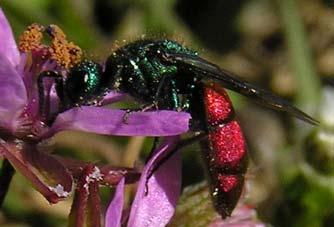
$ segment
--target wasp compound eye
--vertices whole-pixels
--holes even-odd
[[[65,92],[69,100],[73,104],[84,104],[101,93],[101,84],[102,66],[92,61],[84,60],[76,65],[70,69],[65,84]]]

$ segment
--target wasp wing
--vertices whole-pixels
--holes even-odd
[[[285,112],[294,116],[302,120],[311,124],[315,125],[319,124],[319,122],[297,108],[288,103],[287,101],[278,96],[273,94],[270,92],[255,86],[240,79],[234,74],[228,71],[222,69],[216,65],[205,60],[197,56],[193,56],[178,54],[168,55],[168,59],[173,59],[173,61],[180,64],[190,68],[192,70],[203,77],[203,79],[213,80],[219,83],[225,88],[229,89],[251,98],[258,103],[269,108],[280,111]]]

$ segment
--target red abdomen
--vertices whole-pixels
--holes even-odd
[[[215,208],[221,215],[224,218],[231,215],[231,213],[236,205],[242,192],[246,170],[247,170],[248,160],[245,140],[239,124],[235,119],[234,111],[230,100],[225,90],[217,84],[212,84],[203,88],[203,98],[205,109],[208,134],[208,139],[202,143],[204,155],[205,155],[210,183],[211,192]]]

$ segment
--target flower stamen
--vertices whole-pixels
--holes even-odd
[[[49,25],[47,29],[46,30],[47,34],[52,38],[50,48],[51,59],[55,60],[57,63],[65,68],[69,68],[73,67],[73,65],[81,61],[82,51],[79,46],[76,45],[72,42],[67,41],[65,33],[56,25]]]
[[[22,52],[30,52],[30,51],[42,49],[44,46],[42,43],[44,27],[41,25],[35,23],[29,26],[28,26],[27,30],[22,33],[19,39],[19,50]]]
[[[28,26],[27,30],[22,33],[19,39],[19,50],[25,53],[34,52],[38,52],[42,59],[48,58],[55,61],[58,65],[66,69],[73,67],[76,63],[80,62],[83,53],[80,47],[71,42],[68,41],[64,32],[56,25],[50,25],[46,28],[43,26],[35,23],[29,26]],[[43,35],[44,31],[51,39],[49,45],[43,44]]]

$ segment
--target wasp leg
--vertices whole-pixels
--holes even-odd
[[[169,100],[173,100],[169,103],[166,105],[172,107],[172,109],[179,111],[183,110],[183,104],[182,104],[180,99],[178,96],[178,94],[176,86],[173,82],[171,85],[171,89],[169,89],[165,91],[162,89],[158,89],[158,90],[154,99],[151,104],[146,105],[139,109],[127,109],[126,112],[123,117],[123,123],[128,124],[128,120],[131,113],[136,112],[144,112],[150,110],[160,110],[159,105],[160,99]],[[159,87],[163,88],[163,86],[161,86],[160,85],[164,83],[165,84],[167,83],[162,81],[161,83],[160,81],[159,86]],[[167,77],[167,73],[165,77],[163,78]],[[168,86],[164,86],[164,87],[170,87]]]
[[[202,140],[207,138],[208,134],[205,132],[198,132],[197,135],[193,136],[193,137],[182,140],[176,145],[174,149],[169,152],[164,156],[161,159],[157,160],[157,162],[152,169],[149,170],[146,179],[146,183],[145,187],[146,189],[145,193],[147,196],[148,192],[148,184],[147,186],[148,181],[157,170],[177,152],[181,149],[194,143]],[[153,145],[151,153],[149,157],[152,157],[154,151],[156,146],[157,146],[156,141],[158,140],[156,140]]]
[[[157,104],[155,103],[151,103],[153,104],[146,105],[141,108],[125,109],[126,112],[124,113],[122,122],[125,124],[128,124],[128,120],[131,114],[135,112],[145,112],[149,110],[158,110]]]
[[[166,84],[166,78],[172,75],[170,74],[164,74],[160,82],[159,83],[157,90],[154,97],[154,100],[159,100],[162,90],[163,86],[168,84]]]
[[[159,137],[154,137],[154,139],[151,150],[148,157],[147,156],[145,164],[146,163],[152,158],[154,152],[158,145],[159,141]]]

